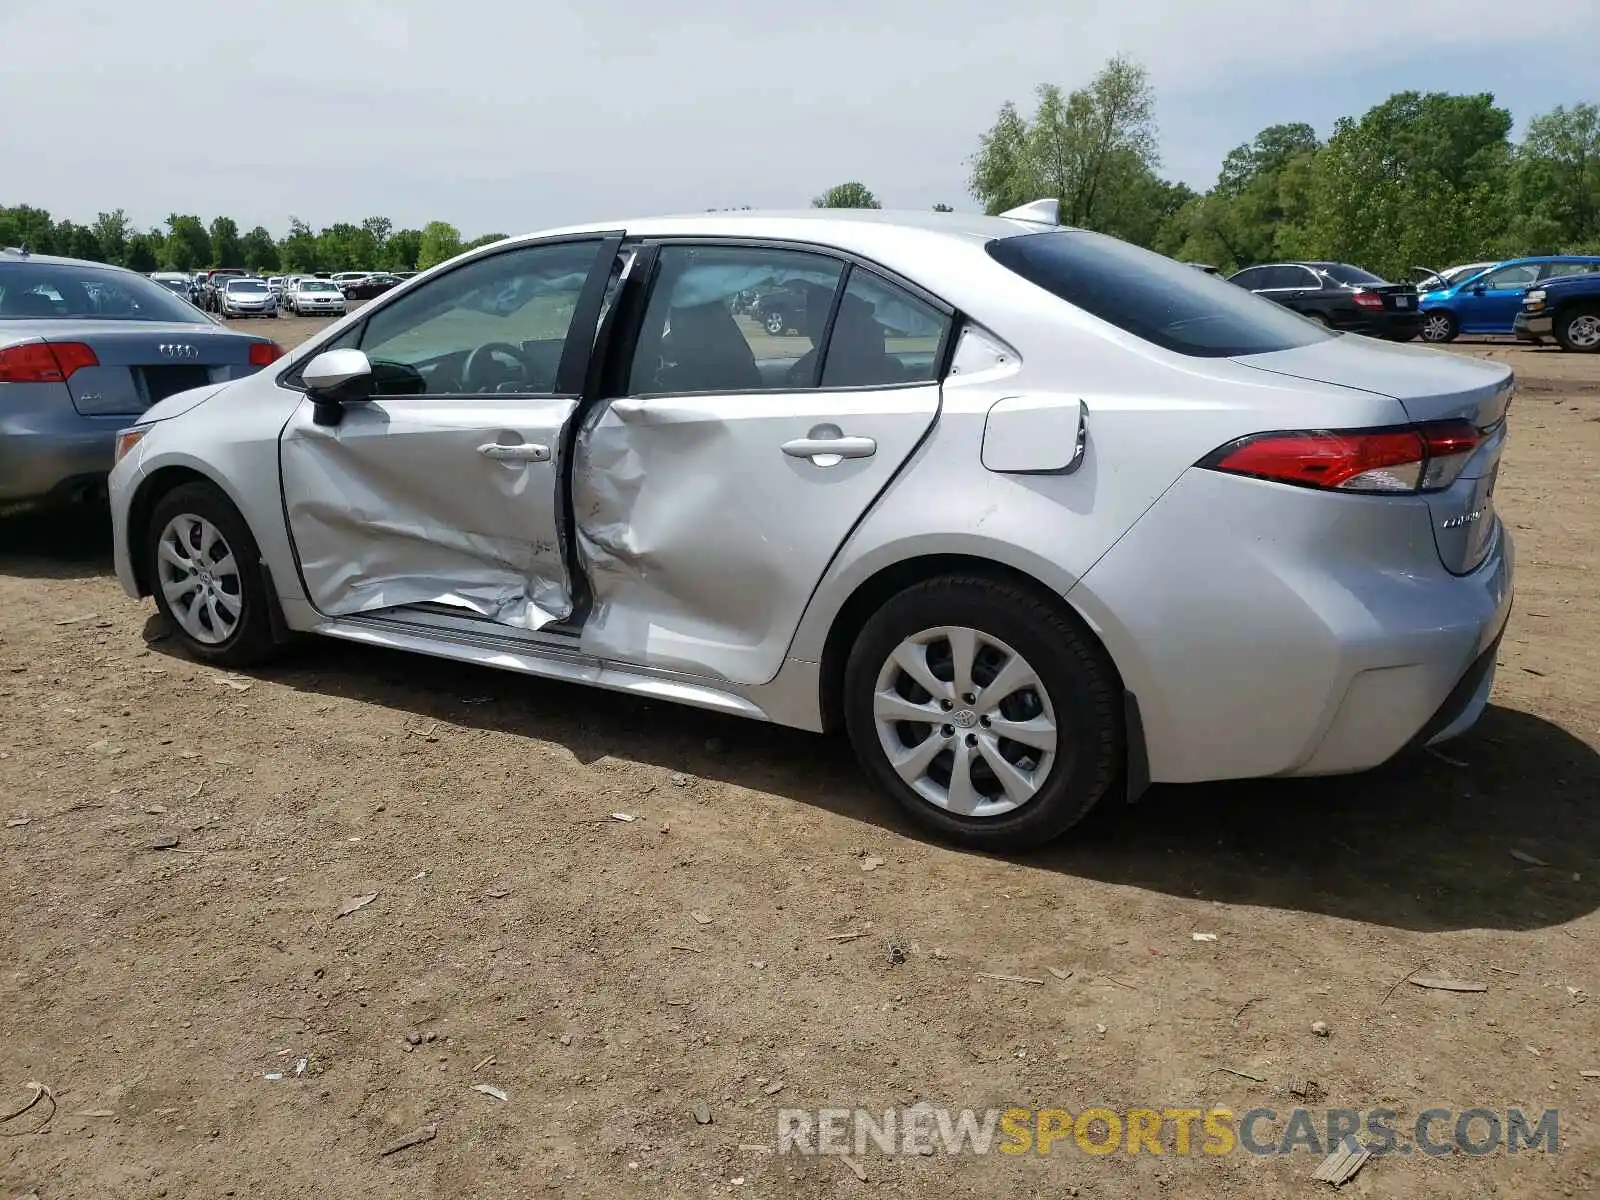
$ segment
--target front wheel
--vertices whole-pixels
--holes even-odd
[[[763,325],[767,333],[772,336],[780,336],[787,327],[787,321],[785,315],[780,312],[774,311],[766,314],[763,320]]]
[[[270,605],[276,602],[266,587],[259,551],[244,519],[226,496],[211,483],[193,482],[175,488],[156,503],[147,532],[147,572],[158,607],[189,654],[196,659],[230,667],[249,666],[266,660],[275,652]]]
[[[1584,308],[1563,312],[1554,323],[1554,335],[1563,350],[1585,353],[1600,353],[1600,304]]]
[[[1081,820],[1108,789],[1120,762],[1123,737],[1114,668],[1091,637],[1060,608],[1015,585],[977,576],[934,579],[901,592],[870,618],[854,645],[845,671],[844,712],[850,740],[868,772],[921,824],[945,838],[986,850],[1021,850],[1050,842]]]
[[[1452,313],[1442,311],[1426,313],[1421,330],[1421,337],[1423,341],[1434,344],[1444,344],[1454,341],[1458,334],[1458,323]]]

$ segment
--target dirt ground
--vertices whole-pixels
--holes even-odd
[[[0,1196],[78,1197],[963,1196],[1313,1196],[1318,1156],[1086,1155],[1068,1138],[1050,1154],[783,1156],[772,1153],[780,1108],[1007,1107],[1392,1107],[1407,1121],[1426,1108],[1559,1109],[1559,1151],[1373,1159],[1343,1192],[1360,1197],[1587,1196],[1600,1187],[1600,742],[1600,613],[1595,582],[1600,504],[1600,359],[1483,343],[1458,349],[1514,362],[1522,380],[1498,502],[1517,539],[1520,587],[1491,708],[1475,731],[1437,756],[1361,778],[1156,789],[1132,809],[1108,804],[1069,845],[1010,862],[921,841],[859,774],[844,743],[659,704],[343,644],[316,644],[254,677],[229,676],[184,659],[153,612],[117,589],[100,520],[13,521],[0,530],[0,1119],[48,1085],[51,1096],[0,1125]],[[1431,991],[1401,981],[1414,974],[1486,983],[1483,993]],[[387,1143],[429,1122],[436,1138],[385,1157]],[[271,332],[293,344],[320,322],[282,319]]]

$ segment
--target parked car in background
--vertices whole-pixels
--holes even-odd
[[[345,271],[331,274],[328,278],[342,289],[366,278],[372,273],[364,271]]]
[[[813,730],[844,727],[869,774],[916,819],[944,836],[991,848],[1029,847],[1063,834],[1106,794],[1135,798],[1147,783],[1354,772],[1465,731],[1485,709],[1512,592],[1512,553],[1492,501],[1514,377],[1505,362],[1411,353],[1330,331],[1174,260],[1039,216],[1051,203],[996,217],[920,212],[717,213],[568,227],[471,251],[311,338],[279,368],[200,401],[169,400],[128,431],[111,482],[115,571],[130,595],[153,596],[181,648],[199,660],[234,668],[266,659],[295,630],[590,684]],[[739,290],[804,280],[817,288],[829,318],[805,337],[775,339],[731,311]],[[929,331],[919,339],[891,339],[891,327]]]
[[[803,282],[793,282],[756,289],[750,303],[749,314],[770,336],[779,336],[787,332],[803,330],[807,311],[807,285]]]
[[[295,279],[285,298],[286,307],[295,315],[343,315],[346,310],[346,301],[343,291],[330,280],[308,277]]]
[[[1217,275],[1221,274],[1219,268],[1214,265],[1200,262],[1187,262],[1186,264],[1208,274]]]
[[[393,275],[378,273],[344,286],[342,290],[347,300],[367,300],[382,294],[404,282],[398,277]]]
[[[1500,260],[1490,260],[1482,262],[1463,264],[1441,270],[1420,266],[1412,268],[1412,275],[1421,293],[1448,287],[1470,274],[1475,274],[1495,265]]]
[[[151,405],[184,390],[241,378],[275,361],[283,352],[273,341],[228,330],[163,285],[132,271],[74,259],[0,251],[0,515],[103,495],[104,479],[112,464],[115,435]]]
[[[1515,319],[1513,332],[1521,340],[1538,343],[1546,337],[1553,337],[1563,350],[1586,353],[1600,353],[1600,269],[1543,279],[1527,291]]]
[[[265,280],[257,277],[238,277],[225,279],[220,292],[219,313],[226,318],[273,317],[278,316],[278,302]]]
[[[200,298],[200,306],[207,311],[220,314],[223,289],[227,281],[232,278],[242,278],[250,273],[241,268],[220,268],[203,272],[204,281]]]
[[[1261,264],[1233,273],[1227,281],[1287,307],[1326,327],[1399,341],[1410,341],[1421,330],[1417,288],[1411,283],[1391,283],[1374,274],[1351,264],[1323,261]]]
[[[1545,278],[1600,270],[1600,256],[1540,256],[1506,260],[1479,271],[1466,273],[1446,287],[1424,292],[1418,302],[1424,317],[1422,336],[1425,341],[1439,344],[1453,341],[1459,334],[1498,335],[1512,334],[1526,290]]]
[[[285,287],[285,277],[277,275],[267,277],[266,281],[269,289],[274,295],[281,298]]]
[[[183,272],[169,271],[158,271],[151,274],[149,278],[193,304],[197,297],[197,290],[191,276]]]

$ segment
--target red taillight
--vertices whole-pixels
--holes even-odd
[[[276,361],[285,354],[285,349],[273,341],[252,343],[249,348],[248,359],[250,365],[258,367],[264,367]]]
[[[25,383],[55,383],[64,382],[80,369],[99,366],[98,359],[92,347],[82,343],[46,343],[40,342],[0,349],[0,382]]]
[[[1351,296],[1355,304],[1362,308],[1372,310],[1382,310],[1383,302],[1381,295],[1372,291],[1358,290]]]
[[[1452,483],[1481,441],[1480,433],[1468,420],[1454,420],[1413,427],[1362,431],[1310,431],[1265,433],[1236,440],[1201,460],[1200,467],[1312,488],[1373,493],[1402,493],[1436,490]]]

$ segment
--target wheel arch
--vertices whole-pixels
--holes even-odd
[[[160,467],[146,475],[139,483],[129,504],[125,533],[129,562],[141,597],[152,594],[153,583],[148,577],[148,566],[143,548],[148,534],[151,515],[163,497],[184,484],[195,482],[205,483],[217,488],[239,510],[239,503],[231,490],[214,477],[186,463],[172,463]]]
[[[858,584],[833,615],[823,644],[819,674],[819,708],[823,729],[832,731],[843,727],[843,687],[846,662],[860,632],[874,612],[896,594],[925,581],[949,575],[979,576],[1025,588],[1071,620],[1102,654],[1120,692],[1128,696],[1120,671],[1104,642],[1076,608],[1065,597],[1025,570],[977,555],[962,553],[933,553],[906,558],[884,566]]]

